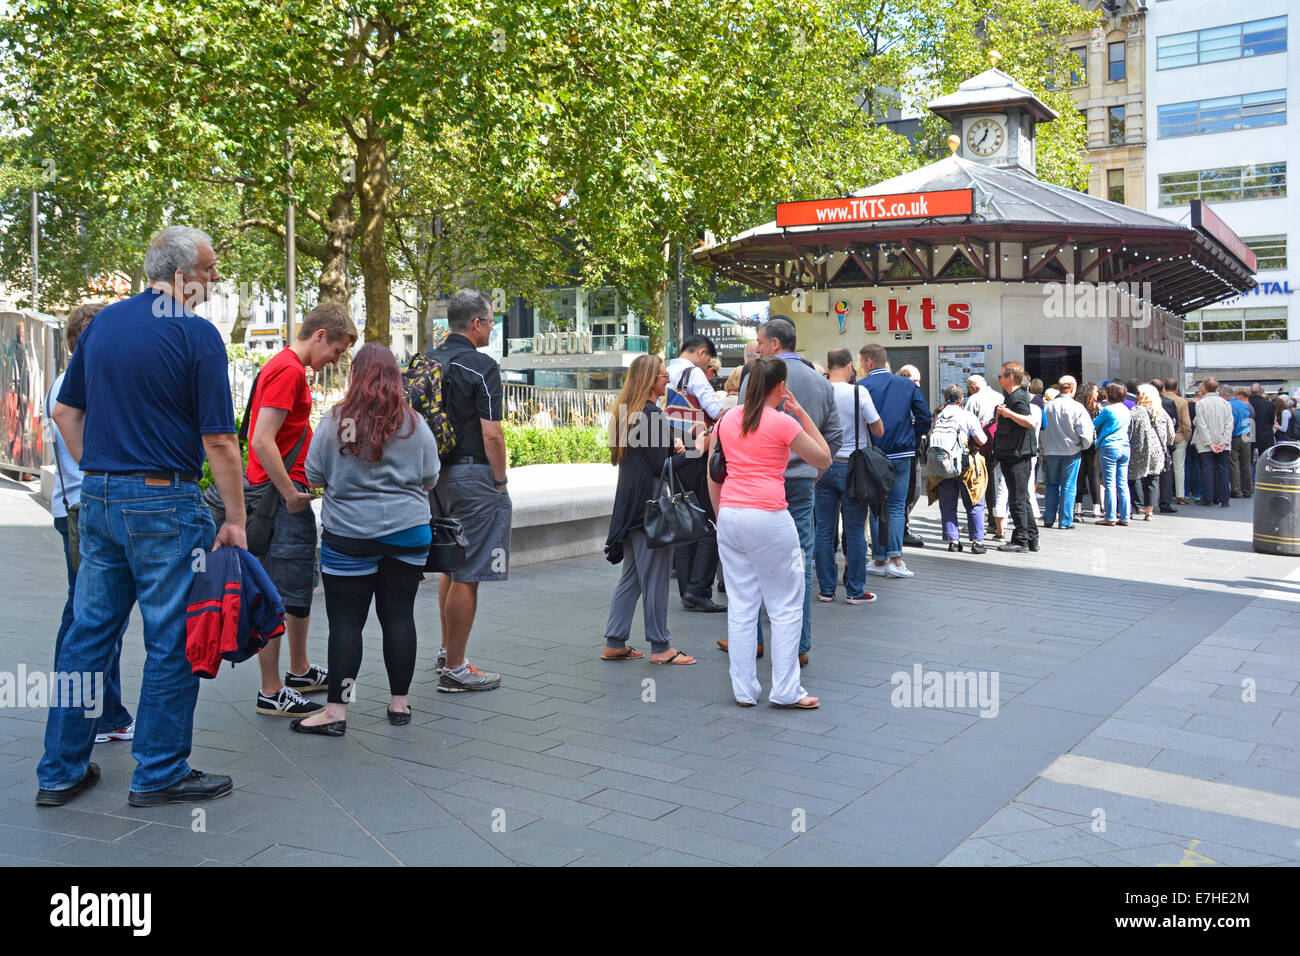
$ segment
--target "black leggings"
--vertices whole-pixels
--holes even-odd
[[[347,703],[355,701],[355,692],[351,693],[359,672],[362,656],[362,633],[373,597],[383,636],[383,653],[391,695],[403,696],[408,693],[415,669],[416,653],[416,631],[414,619],[414,602],[423,573],[422,568],[384,555],[376,573],[358,576],[322,574],[329,627],[328,662],[328,702]]]
[[[1102,504],[1100,493],[1099,468],[1097,457],[1097,451],[1095,446],[1081,453],[1081,463],[1078,481],[1079,490],[1075,500],[1078,507],[1084,491],[1087,491],[1094,505]]]

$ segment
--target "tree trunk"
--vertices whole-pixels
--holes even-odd
[[[247,327],[251,318],[251,310],[252,296],[240,294],[237,298],[237,311],[236,318],[230,332],[230,342],[236,344],[246,344]]]
[[[388,161],[386,139],[381,131],[371,128],[358,163],[364,163],[359,181],[358,258],[363,277],[366,312],[365,340],[387,346],[390,340],[390,312],[391,280],[385,240],[385,218],[391,195],[391,171]]]
[[[348,264],[355,228],[352,210],[353,189],[350,187],[335,194],[330,203],[326,241],[326,255],[321,261],[321,271],[318,289],[320,303],[335,303],[347,306],[351,295],[348,279]]]
[[[667,335],[670,329],[668,311],[669,304],[668,287],[668,267],[671,246],[669,240],[665,238],[662,249],[664,261],[664,269],[660,280],[652,284],[648,290],[651,308],[643,323],[643,332],[649,337],[648,348],[649,353],[664,356]]]

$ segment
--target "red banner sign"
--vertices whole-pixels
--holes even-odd
[[[973,190],[969,189],[949,190],[778,203],[776,207],[776,226],[781,227],[849,223],[969,215],[973,214]]]
[[[1257,267],[1257,256],[1233,230],[1217,216],[1203,200],[1191,200],[1191,216],[1192,226],[1219,243],[1243,263],[1253,274]]]

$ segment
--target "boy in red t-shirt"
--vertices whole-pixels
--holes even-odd
[[[357,339],[357,329],[344,306],[323,303],[306,315],[297,334],[297,339],[269,361],[260,372],[250,412],[247,478],[252,485],[270,481],[283,499],[277,504],[274,533],[263,564],[285,607],[291,669],[280,680],[280,638],[272,639],[259,655],[261,687],[255,708],[259,714],[300,718],[323,710],[323,706],[306,700],[301,693],[327,689],[327,670],[308,663],[307,635],[316,576],[317,529],[304,469],[312,435],[310,424],[312,401],[306,369],[319,370],[335,362]],[[297,452],[286,471],[285,461],[297,446]]]

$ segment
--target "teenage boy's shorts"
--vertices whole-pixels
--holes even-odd
[[[297,514],[289,514],[282,498],[277,504],[274,530],[268,554],[261,563],[279,593],[281,601],[286,607],[310,609],[314,589],[319,580],[317,557],[317,527],[314,511],[310,506]],[[306,491],[307,487],[295,482],[300,491]]]
[[[498,492],[495,486],[491,466],[484,464],[458,464],[444,466],[436,488],[438,502],[444,514],[460,520],[467,543],[467,559],[465,564],[450,576],[454,582],[507,581],[511,527],[512,504],[508,493]]]

